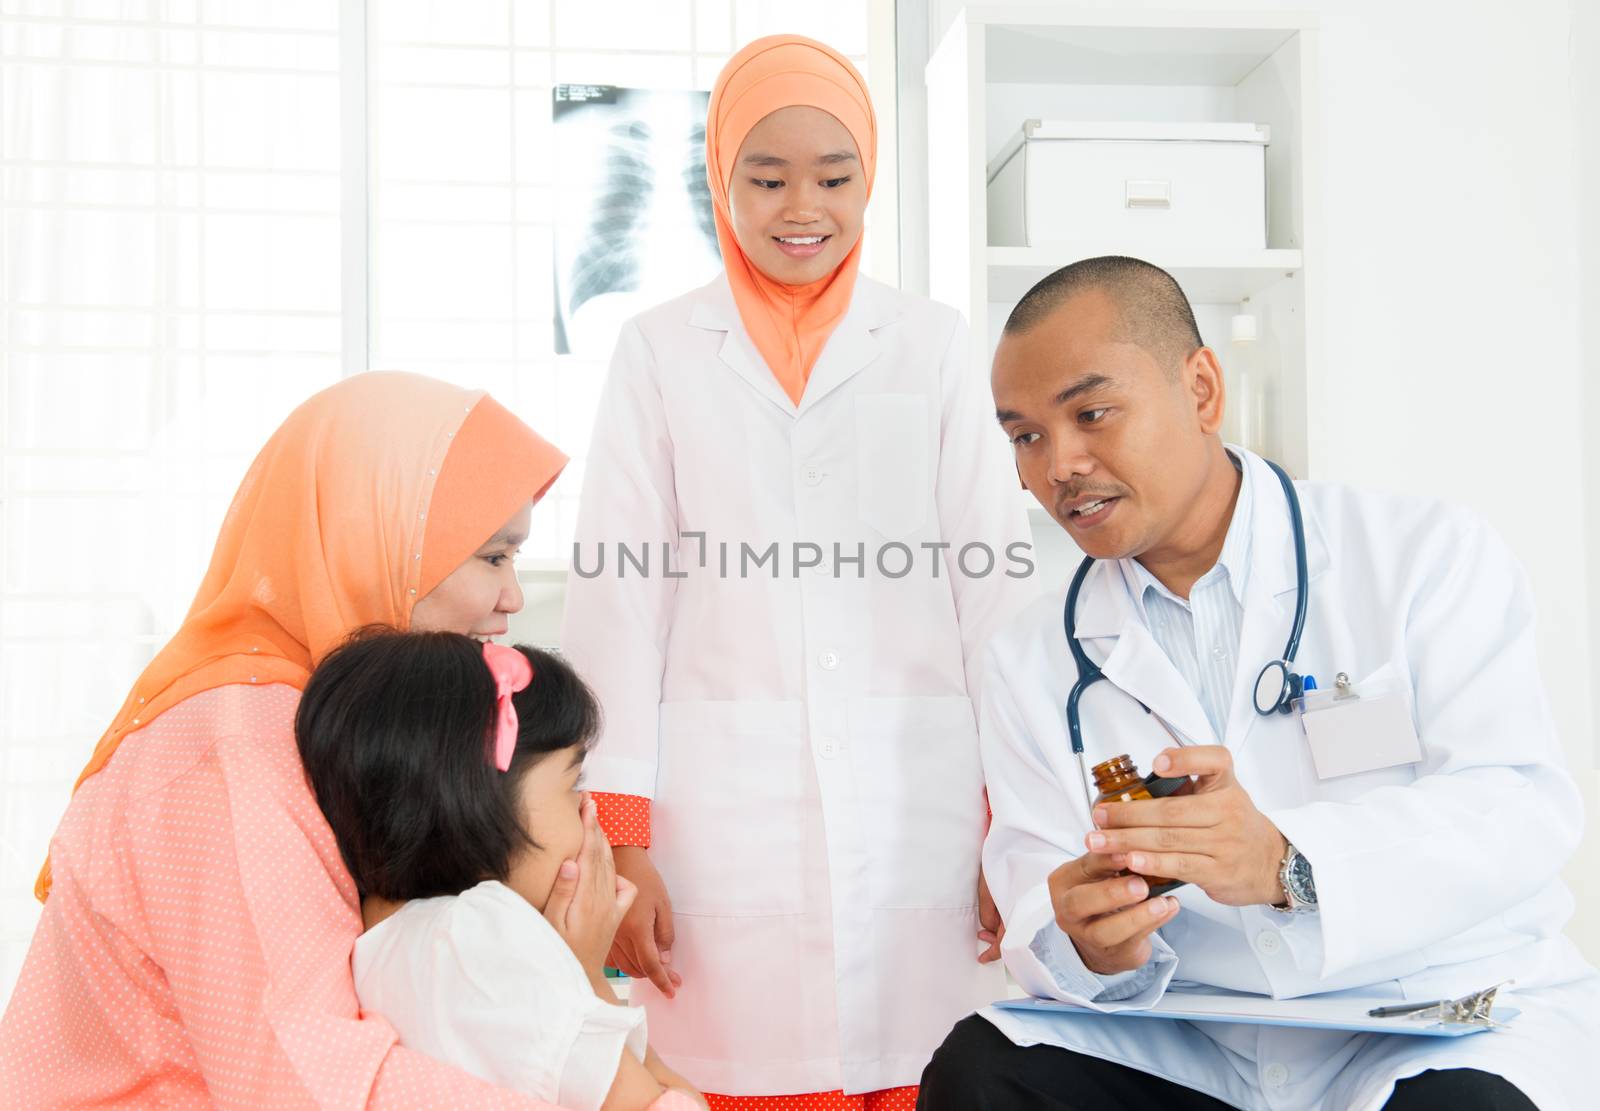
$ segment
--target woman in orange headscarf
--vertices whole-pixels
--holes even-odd
[[[358,895],[304,777],[293,733],[294,710],[311,667],[353,630],[372,623],[494,637],[522,604],[511,557],[528,532],[530,510],[564,465],[565,457],[486,395],[410,374],[370,373],[350,378],[310,399],[289,416],[255,460],[233,501],[197,598],[179,631],[143,673],[86,766],[37,886],[46,906],[0,1029],[0,1091],[7,1106],[446,1107],[543,1107],[398,1046],[392,1026],[358,1011],[349,960],[361,923]]]
[[[958,312],[859,276],[863,219],[875,172],[876,118],[862,77],[837,51],[802,37],[780,36],[752,42],[727,63],[709,99],[706,164],[725,274],[712,284],[644,314],[622,329],[587,466],[562,644],[601,696],[607,726],[586,768],[621,870],[641,889],[611,957],[633,976],[661,1056],[707,1092],[713,1107],[910,1108],[917,1076],[953,1022],[1003,992],[997,966],[979,963],[979,855],[985,812],[974,715],[979,646],[1023,599],[1014,556],[1027,534],[1012,463]],[[638,572],[640,542],[660,561]]]

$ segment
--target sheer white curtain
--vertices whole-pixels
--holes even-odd
[[[371,337],[371,366],[414,369],[489,388],[575,457],[527,550],[529,578],[553,574],[565,555],[603,363],[551,354],[550,87],[560,81],[656,88],[706,88],[735,46],[762,34],[794,30],[830,41],[867,69],[869,9],[893,35],[887,0],[822,0],[803,6],[772,0],[109,0],[0,0],[0,934],[0,1006],[9,996],[38,912],[30,887],[75,775],[137,673],[182,618],[202,573],[223,511],[252,454],[297,401],[340,377],[345,324]],[[371,303],[341,302],[341,174],[368,151]],[[366,36],[369,86],[340,84],[341,36]],[[368,136],[339,133],[352,94],[370,123]],[[893,235],[879,235],[868,247],[892,261]]]
[[[221,514],[254,449],[296,402],[339,377],[339,237],[338,30],[335,4],[297,0],[5,1],[0,10],[0,337],[3,542],[0,551],[0,999],[8,996],[37,913],[30,887],[73,778],[139,670],[180,619],[201,576]]]

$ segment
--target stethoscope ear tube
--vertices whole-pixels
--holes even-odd
[[[1280,481],[1290,513],[1295,554],[1297,592],[1294,617],[1282,658],[1267,663],[1259,674],[1253,694],[1254,706],[1259,715],[1269,716],[1275,713],[1291,713],[1294,702],[1303,695],[1304,678],[1293,670],[1307,615],[1309,591],[1308,579],[1309,575],[1304,526],[1300,503],[1292,481],[1283,469],[1275,463],[1266,461]]]
[[[1085,754],[1078,703],[1086,689],[1105,675],[1090,661],[1078,641],[1075,631],[1075,615],[1077,600],[1083,582],[1094,561],[1092,557],[1086,557],[1081,563],[1071,583],[1063,614],[1064,631],[1078,675],[1066,701],[1065,712],[1071,749],[1076,759],[1084,792],[1086,813],[1092,811],[1093,793],[1090,789],[1089,774]]]
[[[1309,596],[1309,575],[1305,531],[1300,501],[1290,476],[1276,463],[1266,460],[1267,464],[1279,478],[1290,513],[1295,554],[1297,592],[1295,612],[1283,659],[1287,670],[1294,663],[1306,621]],[[1299,676],[1291,676],[1295,681],[1295,697],[1299,696]]]

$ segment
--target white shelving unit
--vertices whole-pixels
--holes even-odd
[[[1294,278],[1303,267],[1303,253],[1297,249],[1229,250],[1199,250],[1182,248],[1158,252],[1141,251],[1140,256],[1172,273],[1193,301],[1207,304],[1242,302],[1262,295],[1279,282]],[[1070,261],[1129,250],[1114,243],[1095,244],[1084,242],[1065,247],[987,247],[988,301],[1013,305],[1038,281]]]
[[[1297,476],[1315,475],[1322,443],[1313,420],[1321,386],[1317,259],[1318,191],[1317,33],[1314,16],[1291,13],[1175,13],[974,5],[961,11],[933,53],[926,70],[928,104],[929,286],[932,297],[962,308],[973,323],[974,363],[987,366],[1007,314],[1028,288],[1055,269],[1084,258],[1121,252],[1141,257],[1172,272],[1194,304],[1202,336],[1227,364],[1229,318],[1246,305],[1263,327],[1262,351],[1275,373],[1266,406],[1270,452]],[[1105,240],[1050,247],[991,247],[986,210],[987,165],[1029,118],[1105,122],[1244,122],[1267,125],[1267,248],[1258,250],[1148,249]]]

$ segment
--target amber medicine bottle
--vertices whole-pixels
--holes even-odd
[[[1094,801],[1095,807],[1103,803],[1148,800],[1153,798],[1136,766],[1128,754],[1122,754],[1093,766],[1091,770],[1099,794]],[[1154,895],[1159,887],[1176,886],[1176,881],[1166,878],[1146,875],[1145,879]]]

